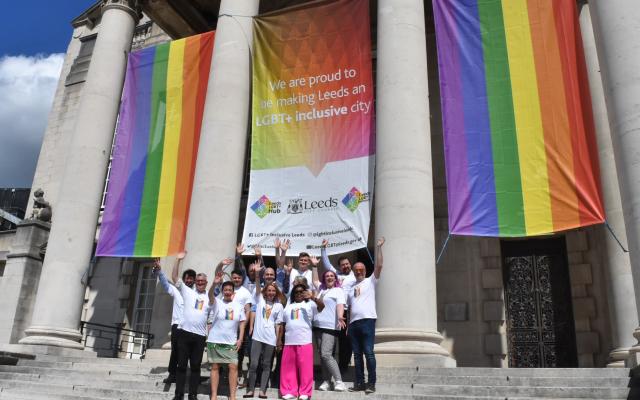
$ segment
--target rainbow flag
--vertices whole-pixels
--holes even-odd
[[[100,256],[143,257],[162,257],[183,251],[204,105],[214,42],[214,31],[132,52],[129,57],[111,169],[108,183],[105,207],[96,254]]]
[[[605,220],[599,178],[599,169],[590,96],[575,0],[433,0],[434,7],[444,134],[450,232],[454,234],[486,236],[524,236],[545,234],[600,223]]]

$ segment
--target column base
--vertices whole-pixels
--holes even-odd
[[[626,368],[635,368],[640,366],[640,326],[634,330],[633,335],[638,342],[633,346],[629,349],[629,356],[626,361]]]
[[[609,353],[609,361],[606,367],[609,368],[626,368],[626,362],[630,355],[630,348],[616,348]]]
[[[60,328],[41,326],[33,326],[25,330],[27,336],[19,341],[20,344],[50,346],[74,349],[83,350],[84,346],[79,342],[83,339],[81,333],[77,330],[64,328]]]
[[[388,366],[425,368],[440,367],[452,368],[457,366],[455,359],[453,359],[448,351],[440,345],[444,338],[436,331],[429,331],[405,329],[381,328],[376,330],[376,343],[375,347],[376,359],[380,365]]]

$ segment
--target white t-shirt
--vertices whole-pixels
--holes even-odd
[[[234,288],[234,295],[233,299],[234,301],[239,303],[240,305],[244,307],[247,303],[251,304],[253,302],[253,298],[252,294],[246,287],[242,286],[241,286],[237,288]]]
[[[294,268],[295,269],[292,269],[289,277],[290,283],[289,288],[289,292],[291,292],[293,288],[295,279],[299,276],[303,276],[306,280],[309,287],[313,287],[313,282],[312,278],[313,276],[312,269],[310,268],[303,272],[301,272]]]
[[[346,298],[354,284],[356,283],[356,279],[352,270],[347,275],[343,274],[334,267],[331,263],[327,254],[326,248],[321,248],[321,255],[324,267],[328,270],[334,272],[337,278],[340,283],[340,285],[344,292]]]
[[[276,346],[276,335],[275,330],[276,322],[280,318],[283,311],[283,305],[277,301],[269,305],[260,293],[253,299],[256,306],[252,339],[272,346]]]
[[[356,283],[356,279],[353,273],[353,271],[350,271],[350,273],[346,275],[336,274],[337,278],[340,283],[341,287],[344,291],[345,297],[347,297],[349,292]]]
[[[159,272],[159,278],[161,285],[168,294],[173,297],[173,301],[172,318],[171,325],[175,324],[179,325],[182,319],[183,311],[183,299],[179,291],[173,284],[169,283],[164,273],[161,269]]]
[[[209,309],[209,300],[207,291],[200,293],[184,284],[182,280],[179,280],[175,287],[180,291],[180,293],[183,299],[183,317],[181,323],[180,321],[179,329],[203,336],[207,335],[206,329],[207,323],[207,317]]]
[[[227,303],[223,300],[216,299],[215,303],[210,306],[210,319],[212,322],[212,326],[209,332],[207,342],[219,344],[227,344],[231,345],[235,344],[238,338],[238,329],[240,322],[246,320],[246,316],[244,312],[244,307],[234,300]]]
[[[361,319],[377,319],[375,291],[378,280],[373,274],[359,283],[355,284],[349,292],[348,299],[348,303],[350,311],[350,324]]]
[[[303,345],[312,343],[312,322],[318,312],[317,307],[314,301],[309,300],[298,303],[293,302],[288,304],[276,323],[285,323],[285,345]]]
[[[313,322],[313,326],[319,328],[335,330],[339,330],[337,311],[336,309],[338,304],[344,305],[346,302],[344,291],[340,288],[334,287],[335,288],[321,290],[318,297],[322,299],[325,307],[321,312],[316,315]]]

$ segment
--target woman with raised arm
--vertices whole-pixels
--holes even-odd
[[[323,310],[314,317],[313,324],[313,328],[316,345],[320,354],[323,374],[323,381],[317,389],[324,391],[331,389],[331,378],[335,383],[333,389],[340,392],[347,390],[342,380],[341,373],[337,362],[333,356],[335,346],[340,330],[346,326],[344,315],[344,307],[346,303],[346,297],[334,272],[330,270],[325,271],[322,276],[322,280],[318,280],[318,273],[317,268],[319,261],[316,257],[312,257],[311,261],[313,273],[314,286],[318,291],[318,296],[323,302],[325,306]]]
[[[283,399],[288,400],[295,399],[306,400],[311,397],[313,388],[313,356],[312,333],[312,323],[315,316],[325,308],[322,300],[318,298],[302,284],[295,284],[292,289],[292,300],[285,308],[277,322],[285,325],[285,337],[280,378],[280,390]],[[283,329],[278,332],[278,347],[282,346]]]
[[[255,274],[255,285],[256,289],[253,294],[253,302],[256,306],[253,325],[250,329],[252,338],[249,374],[249,381],[246,394],[242,397],[247,398],[254,397],[258,366],[260,359],[262,359],[262,368],[260,380],[260,391],[259,398],[263,399],[267,398],[266,392],[273,358],[276,348],[276,342],[280,328],[276,323],[283,311],[283,305],[285,298],[274,282],[265,283],[264,288],[260,289],[260,260],[250,266],[250,268],[258,269]]]

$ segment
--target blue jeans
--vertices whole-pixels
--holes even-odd
[[[348,333],[350,337],[352,349],[354,357],[355,377],[355,382],[356,386],[360,386],[364,385],[364,370],[363,353],[366,360],[369,384],[375,385],[376,381],[376,361],[374,352],[375,330],[376,319],[362,319],[353,322],[349,326]]]

